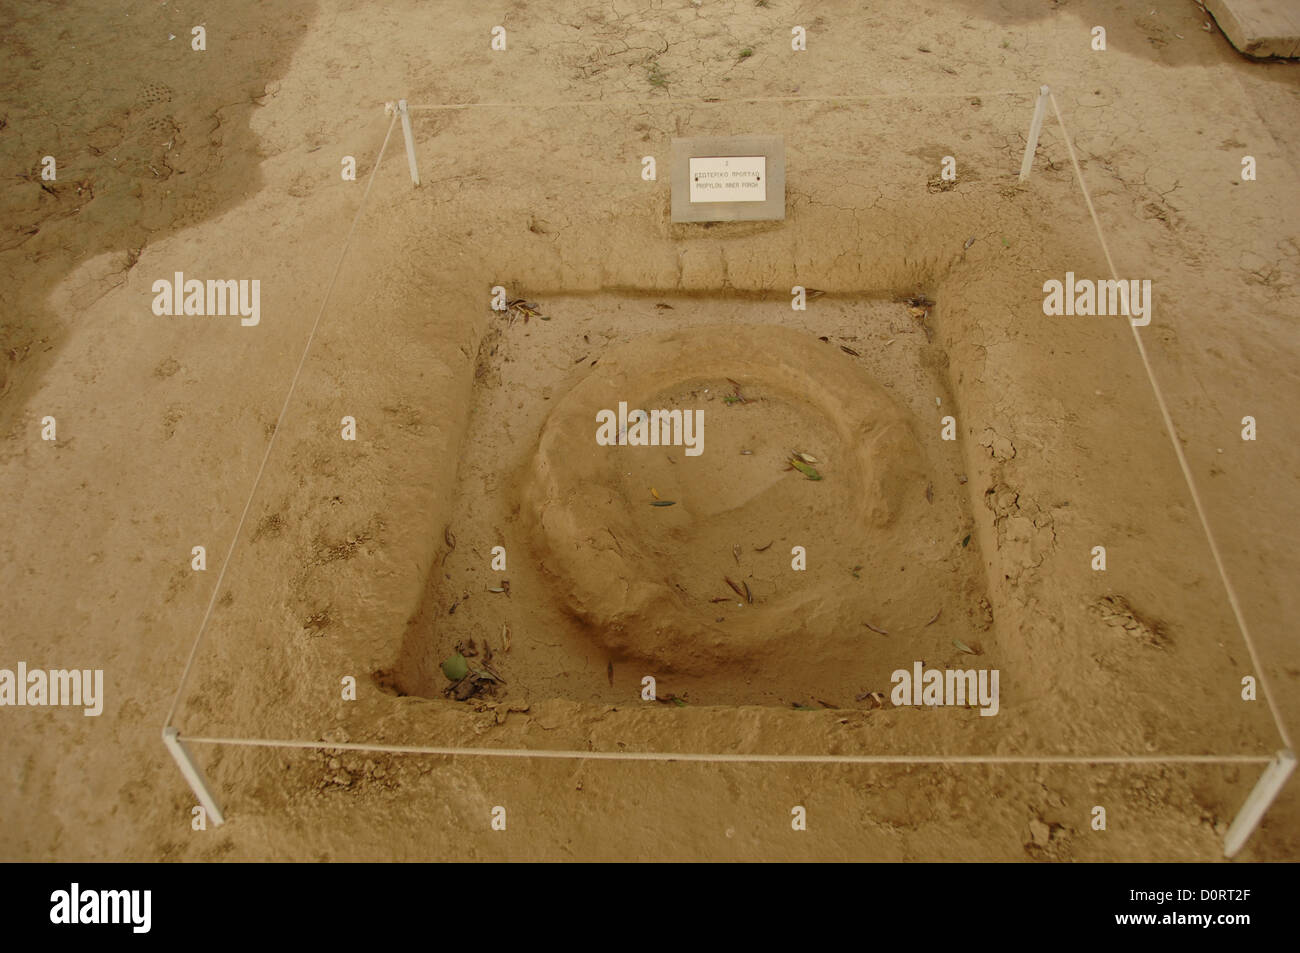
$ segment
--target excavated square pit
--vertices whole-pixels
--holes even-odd
[[[931,665],[961,662],[957,642],[995,660],[997,647],[957,440],[941,439],[942,418],[953,411],[944,352],[931,343],[925,308],[898,301],[816,298],[804,312],[792,311],[789,298],[602,295],[552,297],[536,303],[544,318],[513,311],[498,315],[480,344],[473,400],[445,547],[409,626],[392,686],[404,694],[438,696],[450,685],[439,664],[459,650],[476,670],[486,663],[504,681],[486,688],[496,697],[560,697],[588,703],[616,703],[639,697],[645,676],[655,677],[658,697],[690,704],[843,707],[889,697],[890,673],[919,659]],[[638,426],[638,409],[656,416]],[[788,463],[797,450],[802,470]]]

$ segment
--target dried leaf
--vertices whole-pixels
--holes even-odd
[[[449,526],[444,529],[444,540],[449,550],[454,550],[456,546],[456,539]]]
[[[530,317],[538,317],[544,320],[549,320],[549,318],[542,315],[536,302],[526,301],[521,299],[518,299],[508,304],[508,309],[523,315],[526,323]]]
[[[503,593],[507,591],[504,587],[494,587],[488,589],[489,592],[498,594]]]
[[[724,576],[724,580],[729,587],[740,597],[744,598],[746,594],[743,589],[728,577]]]
[[[933,489],[932,484],[928,483],[925,490],[925,497],[928,503],[932,503],[933,497]]]
[[[844,352],[850,355],[855,356],[860,356],[859,352],[845,345],[840,345],[840,349]]]
[[[872,631],[882,635],[890,635],[887,631],[875,626],[868,622],[863,622],[862,624]]]
[[[763,552],[770,548],[773,544],[774,540],[763,546],[755,548],[754,552]]]
[[[940,608],[935,614],[924,626],[928,626],[932,624],[939,619],[942,612],[942,608]]]
[[[505,653],[509,653],[511,644],[510,630],[508,624],[503,624],[502,634],[503,650]]]
[[[507,684],[506,680],[493,668],[485,663],[482,671],[474,673],[479,677],[489,677],[494,680],[503,684]]]
[[[751,591],[746,581],[741,580],[744,587],[744,593],[746,600],[749,604],[753,604],[753,599]]]
[[[956,639],[953,639],[953,643],[958,649],[967,654],[974,655],[978,655],[981,654],[970,647],[960,640]]]
[[[792,455],[809,464],[815,464],[820,463],[818,459],[810,454],[795,450]]]
[[[657,500],[661,499],[655,488],[651,487],[650,489],[653,497]]]
[[[737,564],[739,565],[740,561],[741,548],[739,544],[733,544],[733,556]]]
[[[609,685],[612,687],[614,683],[613,673],[614,669],[612,660],[607,663],[607,677]]]
[[[709,600],[712,603],[730,602],[730,597],[716,597]]]
[[[753,450],[748,450],[742,449],[740,452],[741,455],[753,455]]]

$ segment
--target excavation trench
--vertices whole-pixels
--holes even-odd
[[[507,313],[496,318],[480,347],[475,394],[446,544],[407,634],[394,685],[406,694],[437,695],[449,684],[439,662],[459,650],[475,669],[500,675],[492,694],[608,702],[634,697],[645,676],[655,676],[659,692],[700,704],[845,704],[867,691],[888,689],[890,671],[951,644],[950,624],[970,641],[971,626],[986,628],[984,591],[955,443],[939,437],[948,391],[942,356],[930,345],[925,324],[902,303],[874,300],[821,301],[789,328],[789,303],[758,300],[595,295],[537,302],[547,319]]]

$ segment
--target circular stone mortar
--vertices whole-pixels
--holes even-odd
[[[904,410],[847,355],[810,335],[781,327],[702,327],[639,339],[601,356],[599,366],[559,400],[546,423],[522,487],[523,515],[545,571],[554,577],[563,602],[613,654],[650,660],[665,671],[703,669],[787,654],[791,640],[815,641],[830,627],[843,624],[845,599],[886,593],[907,533],[918,533],[927,513],[914,504],[923,498],[925,465]],[[620,400],[632,410],[703,410],[702,453],[690,457],[683,446],[604,446],[597,444],[598,411],[617,411]],[[787,465],[792,449],[815,455],[822,479],[814,482]],[[806,549],[808,571],[792,569],[795,546]],[[736,595],[724,579],[749,587],[754,601]],[[656,494],[672,506],[653,506]]]

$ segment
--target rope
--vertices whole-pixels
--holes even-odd
[[[478,102],[416,105],[408,103],[407,110],[453,110],[475,108],[508,108],[522,109],[608,107],[657,107],[708,106],[746,104],[778,104],[833,102],[851,102],[900,99],[940,99],[980,97],[1023,96],[1024,90],[1003,90],[978,93],[961,92],[924,94],[910,93],[887,93],[850,95],[720,98],[700,99],[612,100],[586,100],[546,103]]]
[[[1047,765],[1087,764],[1160,764],[1183,763],[1210,764],[1268,764],[1272,755],[1110,755],[1088,756],[1053,755],[1035,756],[991,755],[789,755],[755,753],[695,753],[640,751],[594,751],[398,745],[274,739],[206,737],[181,737],[185,743],[293,749],[334,749],[363,752],[536,759],[730,763],[821,764],[1007,764]]]

